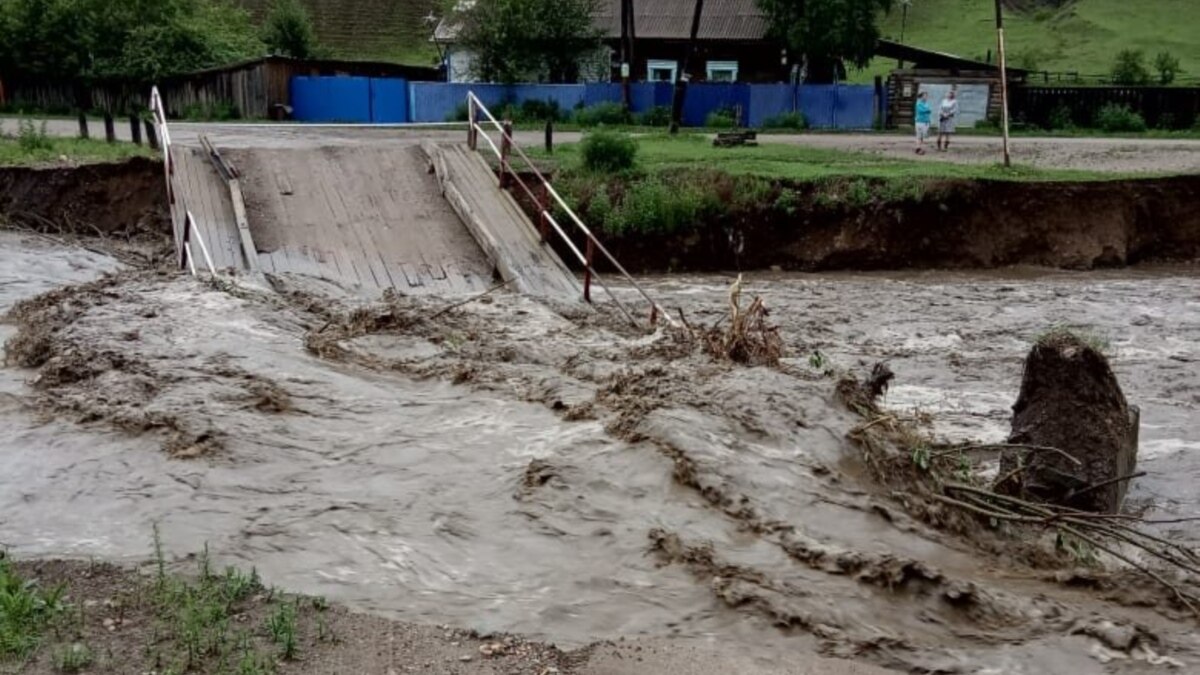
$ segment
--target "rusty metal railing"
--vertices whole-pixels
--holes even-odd
[[[538,211],[538,227],[543,243],[552,228],[584,268],[584,300],[592,303],[591,288],[593,280],[600,286],[623,314],[633,323],[638,323],[608,286],[595,268],[595,256],[598,251],[643,298],[650,308],[650,326],[655,325],[660,318],[670,325],[674,326],[674,319],[645,291],[590,230],[515,141],[511,122],[497,120],[479,98],[472,92],[468,92],[468,145],[472,151],[478,150],[478,141],[482,137],[500,161],[499,183],[504,190],[516,183]],[[581,251],[554,216],[552,209],[554,205],[558,206],[585,239],[585,251]],[[511,160],[514,153],[522,160],[536,179],[536,192],[517,171],[513,170]],[[500,135],[500,147],[493,141],[484,126],[488,122]]]
[[[195,277],[197,272],[191,245],[194,240],[200,249],[210,274],[215,277],[217,273],[202,235],[197,227],[193,216],[181,197],[177,198],[173,178],[175,173],[171,151],[172,143],[164,106],[158,88],[153,86],[150,97],[150,109],[163,156],[164,172],[168,202],[180,269],[187,269]]]

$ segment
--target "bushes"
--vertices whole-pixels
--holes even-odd
[[[1168,52],[1161,52],[1156,57],[1154,63],[1154,68],[1158,75],[1158,81],[1160,85],[1166,86],[1172,84],[1181,70],[1179,59]]]
[[[617,172],[630,169],[634,166],[637,150],[637,143],[627,134],[601,130],[587,134],[581,145],[584,166],[591,172]]]
[[[786,113],[764,120],[763,124],[763,128],[768,129],[785,129],[800,130],[808,128],[807,121],[803,113],[797,112]]]
[[[613,186],[602,184],[597,187],[584,206],[585,219],[610,234],[634,233],[647,234],[671,234],[698,224],[707,217],[729,209],[712,190],[706,189],[702,182],[664,175],[652,175],[626,183],[620,181]],[[609,194],[614,188],[621,193],[615,199]]]
[[[1096,125],[1105,132],[1141,132],[1146,130],[1147,126],[1143,117],[1138,113],[1133,111],[1126,105],[1110,103],[1102,107],[1096,117]]]
[[[24,119],[19,122],[17,138],[19,147],[26,153],[34,153],[40,151],[47,151],[53,149],[53,143],[47,134],[47,123],[43,120],[39,128],[32,120]]]
[[[1116,57],[1112,72],[1112,79],[1114,84],[1131,85],[1144,85],[1149,83],[1151,79],[1150,73],[1144,62],[1144,53],[1139,50],[1126,49],[1119,52]]]
[[[1069,106],[1064,103],[1059,103],[1051,112],[1048,119],[1049,129],[1054,130],[1069,130],[1074,128],[1073,115]]]
[[[641,125],[649,127],[666,127],[670,125],[672,111],[669,106],[655,106],[641,115],[638,121]]]
[[[709,128],[720,129],[731,129],[737,127],[737,117],[733,110],[723,109],[716,110],[708,114],[704,125]]]
[[[633,123],[632,117],[622,104],[613,102],[602,102],[589,107],[577,109],[574,114],[574,121],[581,126],[590,127],[605,125],[625,125]]]

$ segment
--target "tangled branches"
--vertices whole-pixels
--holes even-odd
[[[771,325],[768,321],[769,312],[762,298],[756,296],[747,309],[742,310],[740,303],[742,278],[740,274],[729,290],[730,313],[728,327],[722,327],[724,320],[718,322],[703,332],[702,338],[705,351],[713,357],[753,366],[763,365],[777,368],[784,353],[784,345],[777,326]]]
[[[1188,588],[1200,580],[1200,554],[1190,548],[1147,532],[1148,525],[1180,522],[1188,519],[1152,521],[1134,515],[1090,512],[1036,500],[1025,495],[1006,494],[1005,485],[1013,479],[1013,473],[1030,469],[1025,463],[988,482],[982,478],[981,457],[997,458],[1003,452],[1014,450],[1057,455],[1073,463],[1081,461],[1057,447],[1004,444],[972,444],[938,445],[914,426],[894,414],[886,414],[875,408],[859,408],[865,419],[849,436],[863,448],[866,462],[880,481],[892,488],[890,495],[909,509],[941,525],[953,524],[966,534],[982,526],[1007,533],[1016,541],[1037,541],[1042,535],[1051,534],[1056,548],[1079,562],[1096,563],[1101,553],[1123,563],[1165,589],[1178,604],[1200,618],[1200,595]],[[1134,474],[1117,480],[1130,480],[1138,476]]]

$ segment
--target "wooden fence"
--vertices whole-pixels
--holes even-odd
[[[1124,105],[1141,114],[1150,128],[1183,129],[1193,128],[1200,119],[1200,87],[1089,87],[1023,86],[1012,89],[1010,108],[1014,121],[1042,128],[1061,126],[1062,117],[1068,116],[1073,125],[1083,127],[1097,127],[1097,114],[1107,104]]]
[[[290,85],[292,77],[298,75],[336,75],[403,78],[413,81],[431,81],[440,78],[437,69],[383,63],[327,60],[317,61],[272,56],[166,79],[158,84],[167,113],[172,117],[210,117],[232,116],[255,119],[271,118],[277,105],[290,105]],[[119,115],[147,110],[152,83],[100,82],[86,86],[70,82],[58,83],[5,77],[3,83],[4,100],[0,101],[7,109],[59,113],[66,113],[78,110],[102,110]]]

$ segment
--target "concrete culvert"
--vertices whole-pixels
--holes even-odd
[[[1026,359],[1021,389],[1014,410],[1009,444],[1025,446],[1008,451],[1002,458],[997,491],[1087,511],[1118,512],[1137,462],[1139,410],[1129,404],[1099,345],[1067,330],[1054,330],[1038,340]]]

